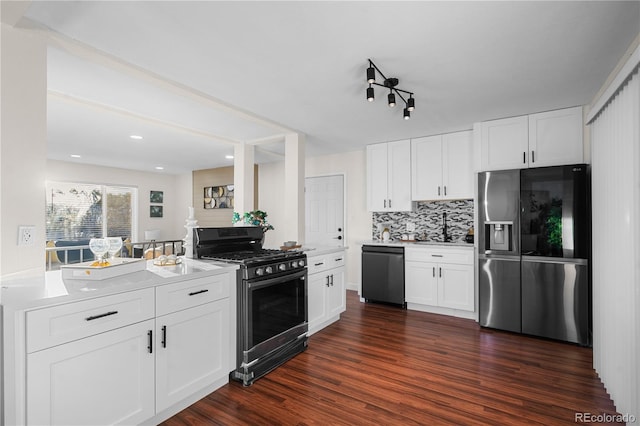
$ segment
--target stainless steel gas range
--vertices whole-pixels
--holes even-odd
[[[239,264],[237,287],[237,349],[236,370],[231,373],[231,378],[240,381],[246,386],[251,385],[254,381],[306,349],[307,345],[308,318],[307,303],[307,267],[306,256],[303,252],[262,249],[263,230],[258,227],[227,227],[223,228],[194,228],[194,250],[196,257],[202,260],[214,260]]]

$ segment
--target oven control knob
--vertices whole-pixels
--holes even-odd
[[[284,264],[280,264],[279,266],[278,264],[278,269],[281,271],[285,271],[286,269],[286,265]]]
[[[292,261],[291,263],[291,267],[294,268],[298,267],[298,262],[296,261]]]
[[[305,265],[305,260],[299,260],[298,262],[298,266],[300,267],[304,267]]]
[[[264,275],[264,271],[265,272],[263,268],[257,268],[255,272],[256,275],[260,276]]]
[[[267,266],[265,270],[265,271],[267,274],[271,274],[273,271],[272,267],[271,266]]]

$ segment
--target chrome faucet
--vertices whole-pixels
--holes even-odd
[[[447,234],[447,229],[446,212],[444,212],[443,215],[443,241],[446,242],[450,242],[452,237]]]

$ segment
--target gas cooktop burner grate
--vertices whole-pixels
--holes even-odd
[[[250,261],[261,260],[285,258],[288,257],[288,253],[284,251],[275,249],[262,249],[258,251],[251,250],[211,254],[202,256],[201,259],[217,260],[236,263],[245,263]]]

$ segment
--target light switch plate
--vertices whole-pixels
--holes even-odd
[[[30,245],[34,244],[35,236],[35,226],[19,226],[18,231],[18,245]]]

